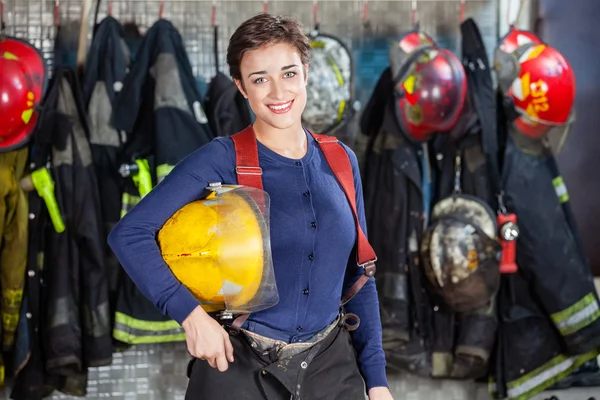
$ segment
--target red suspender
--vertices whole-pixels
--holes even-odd
[[[363,231],[359,221],[356,206],[356,195],[352,170],[348,155],[335,137],[310,133],[319,145],[330,167],[345,193],[351,207],[357,229],[357,263],[359,267],[363,267],[365,272],[347,292],[342,299],[342,306],[355,296],[370,277],[374,276],[376,269],[375,262],[377,258]],[[236,154],[236,169],[238,184],[263,189],[261,176],[263,171],[259,166],[257,145],[252,125],[232,136]]]
[[[236,134],[231,136],[233,140],[236,153],[236,172],[238,180],[237,184],[257,188],[263,190],[262,179],[262,170],[259,166],[258,151],[256,140],[253,130],[252,124],[242,131]]]

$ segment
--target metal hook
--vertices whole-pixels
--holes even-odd
[[[514,20],[511,22],[510,18],[512,9],[511,4],[512,6],[512,2],[509,2],[507,6],[507,14],[506,16],[507,20],[507,24],[509,27],[509,29],[512,29],[518,25],[524,6],[525,0],[519,0],[519,7],[517,13]]]
[[[318,2],[317,0],[313,0],[313,22],[314,30],[317,31],[319,30],[318,11]]]
[[[108,0],[108,3],[107,8],[108,6],[107,14],[110,16],[112,16],[112,10],[113,0]]]
[[[59,0],[55,0],[54,5],[54,22],[55,26],[59,26],[60,24],[60,2]]]
[[[159,11],[159,19],[163,19],[164,11],[165,0],[161,0],[160,2]]]
[[[413,29],[418,27],[417,16],[417,0],[412,0],[411,5],[411,24],[413,28]]]
[[[362,21],[363,26],[367,26],[369,22],[368,19],[368,0],[362,0],[361,23]]]
[[[211,11],[211,26],[214,27],[216,26],[216,0],[212,0]]]
[[[465,12],[466,0],[460,0],[459,7],[459,19],[460,23],[464,22],[465,16]]]
[[[4,34],[6,26],[5,24],[4,17],[5,4],[5,0],[0,0],[0,40],[3,40],[4,38]]]

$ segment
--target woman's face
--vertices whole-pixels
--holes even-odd
[[[295,46],[285,43],[277,43],[256,49],[245,54],[241,62],[240,69],[242,82],[235,81],[238,88],[248,100],[251,107],[257,118],[271,126],[280,129],[286,129],[300,123],[302,114],[306,104],[307,65],[302,65],[300,54]]]

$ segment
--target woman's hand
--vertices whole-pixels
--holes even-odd
[[[369,390],[368,394],[369,400],[394,400],[390,391],[389,388],[385,387],[374,387]]]
[[[183,322],[182,325],[185,331],[188,352],[194,357],[206,360],[212,368],[218,368],[222,373],[228,369],[228,362],[234,362],[233,352],[233,348],[228,334],[217,321],[210,316],[198,305]]]

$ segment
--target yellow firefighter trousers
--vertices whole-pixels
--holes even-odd
[[[4,349],[9,349],[13,346],[23,294],[27,259],[28,223],[28,207],[27,196],[19,186],[19,180],[23,177],[28,159],[28,148],[19,150],[0,153],[0,284],[1,298],[0,309],[2,321],[2,342]],[[4,380],[4,367],[0,356],[0,386]]]

